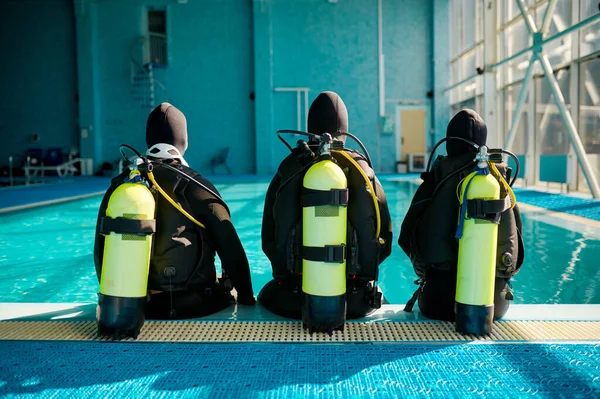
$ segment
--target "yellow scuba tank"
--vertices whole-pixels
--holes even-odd
[[[304,177],[302,196],[303,217],[302,222],[303,237],[302,258],[302,291],[304,291],[302,313],[303,326],[311,332],[327,332],[331,334],[333,330],[343,329],[346,318],[346,246],[348,193],[346,176],[342,170],[332,159],[329,149],[332,137],[325,133],[322,139],[323,149],[316,163],[310,167]]]
[[[134,170],[130,173],[129,182],[125,182],[116,188],[109,199],[105,217],[100,220],[100,233],[106,237],[104,249],[97,316],[98,334],[116,337],[126,336],[136,338],[144,322],[144,314],[147,297],[147,285],[152,242],[152,235],[155,231],[155,199],[142,180],[139,171]]]
[[[464,179],[459,186],[460,190],[460,217],[457,233],[459,240],[456,293],[455,300],[455,319],[457,331],[461,333],[481,335],[490,333],[492,328],[494,309],[494,297],[498,227],[499,215],[496,220],[484,211],[481,210],[485,204],[498,204],[500,197],[500,185],[498,181],[488,170],[488,156],[486,146],[481,146],[477,158],[478,163],[477,170],[473,172]]]

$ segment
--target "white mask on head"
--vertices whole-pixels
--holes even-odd
[[[158,143],[149,148],[146,152],[146,155],[154,158],[161,159],[173,159],[178,160],[181,164],[185,166],[189,166],[177,148],[172,145],[163,143]]]

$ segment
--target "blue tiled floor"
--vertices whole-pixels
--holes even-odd
[[[252,398],[311,398],[488,397],[548,397],[591,398],[600,396],[600,345],[586,344],[441,344],[433,345],[413,344],[349,345],[273,344],[166,344],[67,342],[2,342],[2,355],[0,359],[0,397],[22,397],[32,395],[40,397],[143,397]]]
[[[521,202],[555,211],[563,212],[574,215],[600,221],[600,201],[596,200],[579,198],[565,195],[548,193],[531,190],[520,189],[515,191],[518,201]]]

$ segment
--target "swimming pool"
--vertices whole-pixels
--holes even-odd
[[[34,209],[0,216],[0,302],[96,302],[98,289],[92,255],[96,218],[100,197]],[[596,266],[600,255],[600,228],[525,211],[523,215],[523,235],[527,254],[522,270],[514,279],[515,303],[534,304],[600,304],[600,269]],[[216,184],[230,208],[232,217],[250,261],[255,295],[271,278],[270,263],[261,250],[260,231],[265,191],[268,185],[267,181]],[[416,278],[409,260],[394,242],[392,254],[382,265],[380,275],[381,285],[390,304],[404,304],[410,297],[416,287],[413,282]],[[394,225],[394,241],[397,240],[402,221],[417,185],[407,181],[383,181]]]

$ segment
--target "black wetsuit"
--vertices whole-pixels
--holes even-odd
[[[302,238],[301,229],[302,209],[301,204],[302,182],[311,160],[305,157],[305,147],[299,146],[281,162],[278,172],[270,183],[266,196],[261,234],[263,251],[271,261],[274,279],[265,285],[258,297],[259,303],[277,315],[301,320],[302,298],[301,264],[303,260],[300,251]],[[334,154],[335,159],[347,175],[349,187],[347,257],[346,267],[349,278],[347,282],[347,319],[362,318],[376,309],[369,305],[367,295],[373,293],[372,282],[377,279],[379,265],[391,254],[392,226],[384,191],[364,157],[359,152],[349,150],[348,153],[365,173],[375,188],[380,210],[381,226],[380,236],[384,241],[383,246],[375,242],[375,221],[373,201],[359,172],[342,157]],[[347,130],[347,112],[344,104],[337,94],[330,92],[320,93],[310,108],[308,122],[309,132],[317,134]]]
[[[229,291],[231,287],[223,287],[227,282],[222,279],[218,280],[214,264],[215,250],[221,259],[223,274],[227,276],[238,293],[238,301],[243,304],[254,304],[253,292],[248,261],[244,250],[230,218],[229,212],[222,202],[207,191],[173,171],[158,167],[153,171],[158,184],[189,213],[206,226],[206,230],[201,229],[178,211],[161,194],[156,194],[156,232],[153,239],[153,251],[150,262],[148,290],[161,292],[152,294],[146,308],[146,317],[161,319],[172,318],[171,309],[175,310],[174,318],[184,318],[199,317],[214,313],[234,302]],[[98,279],[100,280],[105,237],[100,234],[97,226],[94,258]],[[105,217],[109,197],[116,188],[128,176],[126,171],[113,180],[101,203],[98,218]],[[173,165],[188,174],[218,194],[216,188],[208,181],[184,166]]]
[[[171,104],[162,103],[149,114],[146,129],[146,141],[152,155],[154,145],[165,144],[172,146],[165,154],[182,158],[178,160],[164,161],[184,174],[162,166],[159,162],[155,162],[154,177],[163,190],[186,211],[207,228],[200,228],[180,212],[158,193],[154,194],[156,201],[156,231],[154,235],[148,282],[149,302],[146,307],[146,317],[159,319],[200,317],[217,312],[234,302],[231,292],[232,286],[237,292],[237,302],[246,305],[255,305],[248,261],[244,250],[230,217],[226,204],[193,181],[196,180],[218,195],[218,191],[210,182],[188,167],[181,164],[183,154],[187,148],[187,128],[185,116]],[[97,224],[94,259],[97,275],[100,281],[105,238],[99,232],[100,223]],[[128,176],[127,171],[112,180],[111,186],[104,196],[99,210],[98,221],[105,215],[110,195]],[[224,278],[218,278],[214,263],[215,253],[220,257]]]
[[[422,174],[423,182],[417,190],[402,225],[398,243],[410,259],[419,278],[420,287],[417,292],[419,308],[424,315],[434,319],[454,321],[454,308],[456,289],[458,250],[458,241],[455,236],[457,226],[459,202],[456,193],[456,188],[461,180],[474,170],[475,151],[469,144],[455,140],[450,140],[446,143],[449,156],[441,156],[434,163],[431,171]],[[499,228],[494,305],[494,319],[500,318],[507,312],[512,296],[509,281],[520,269],[524,258],[524,252],[521,234],[522,224],[517,204],[513,209],[509,209],[502,213]],[[487,131],[485,125],[479,116],[471,110],[463,110],[453,118],[448,127],[447,137],[461,137],[482,145],[486,143]],[[506,165],[498,165],[499,170],[503,175],[509,173]],[[510,257],[504,257],[509,252]]]

